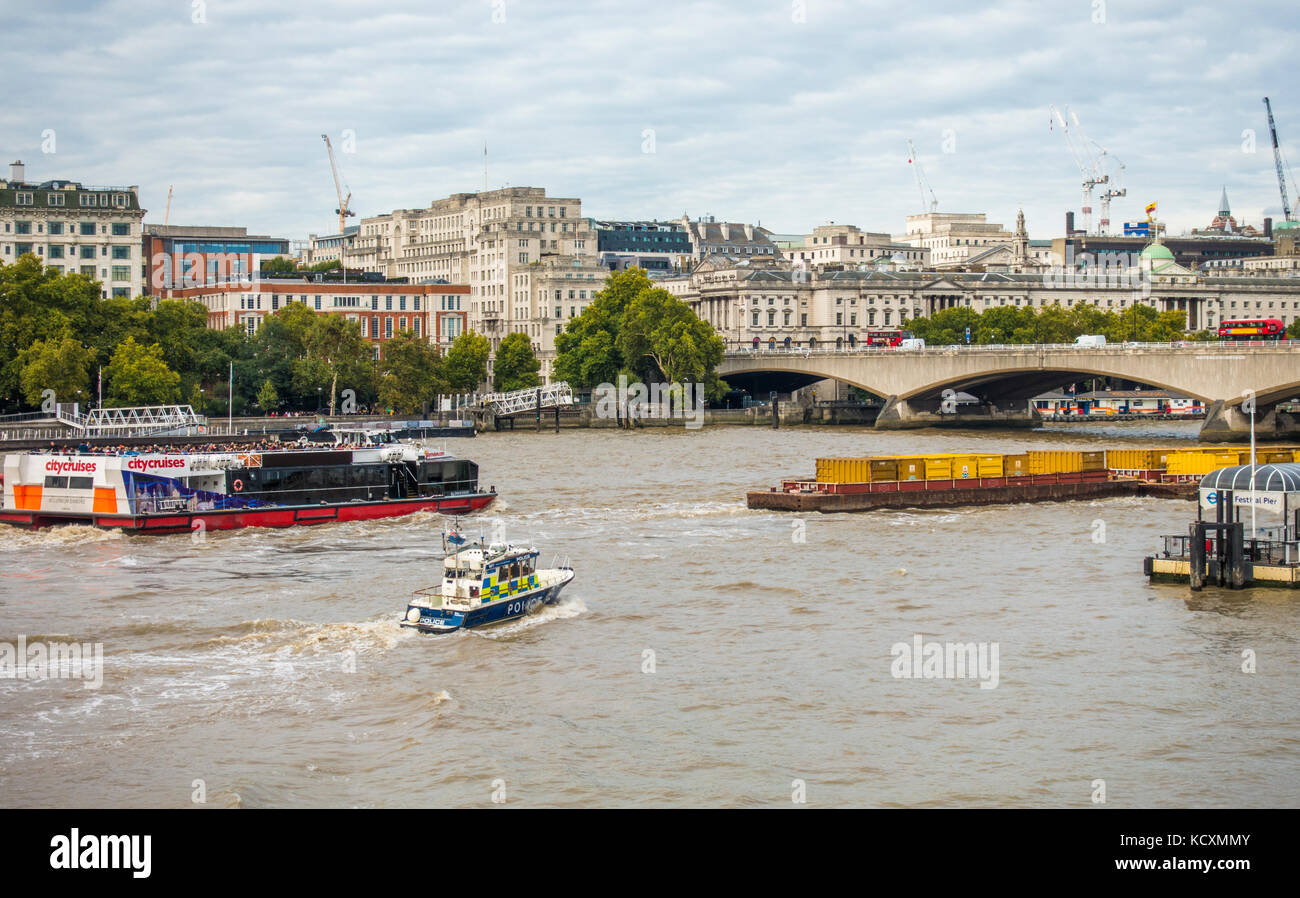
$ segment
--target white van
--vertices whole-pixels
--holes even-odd
[[[1081,347],[1098,348],[1106,345],[1107,341],[1105,335],[1079,335],[1075,341],[1075,345]]]
[[[926,341],[921,338],[907,338],[900,341],[897,347],[901,350],[917,350],[926,348]]]

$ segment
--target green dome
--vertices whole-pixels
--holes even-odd
[[[1162,245],[1153,243],[1147,246],[1141,253],[1141,259],[1153,261],[1158,260],[1164,260],[1173,261],[1174,257],[1171,251],[1166,247]]]

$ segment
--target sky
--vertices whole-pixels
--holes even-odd
[[[486,184],[544,187],[551,196],[579,197],[588,217],[639,219],[710,215],[798,235],[830,221],[900,235],[907,216],[928,209],[908,160],[912,139],[942,212],[982,212],[1011,228],[1022,206],[1033,239],[1061,236],[1066,210],[1079,210],[1081,174],[1049,107],[1070,108],[1086,134],[1125,167],[1111,170],[1128,193],[1111,207],[1112,233],[1155,200],[1171,235],[1210,224],[1224,185],[1237,220],[1258,226],[1281,207],[1262,97],[1271,97],[1285,155],[1300,167],[1300,21],[1293,2],[1161,2],[1157,0],[1040,0],[1036,2],[870,2],[866,0],[654,0],[428,0],[424,2],[193,0],[37,4],[3,0],[5,101],[0,107],[0,155],[26,162],[28,180],[69,179],[97,185],[139,185],[148,223],[161,223],[169,186],[174,187],[171,224],[235,226],[293,240],[337,231],[337,200],[321,133],[329,133],[358,217],[423,206],[450,193],[480,190]]]

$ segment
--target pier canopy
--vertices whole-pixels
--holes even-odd
[[[1260,465],[1241,465],[1222,468],[1205,475],[1200,482],[1201,490],[1259,491],[1300,494],[1300,463],[1271,463]]]
[[[1274,463],[1261,465],[1242,465],[1227,467],[1206,474],[1200,481],[1199,504],[1200,512],[1212,511],[1216,519],[1223,521],[1240,520],[1242,511],[1251,511],[1251,537],[1272,536],[1282,539],[1295,539],[1300,527],[1300,513],[1294,524],[1289,524],[1291,514],[1300,508],[1300,463]],[[1255,520],[1256,513],[1267,513],[1266,523],[1261,526]],[[1271,516],[1276,516],[1280,519],[1274,522]]]

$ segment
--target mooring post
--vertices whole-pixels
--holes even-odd
[[[1246,564],[1244,560],[1244,522],[1237,521],[1231,527],[1229,533],[1229,553],[1227,577],[1227,585],[1233,589],[1240,589],[1244,587],[1246,582]]]
[[[776,391],[770,391],[770,398],[772,421],[772,425],[773,429],[779,429],[779,403]]]
[[[542,418],[541,395],[541,389],[539,386],[535,391],[536,413],[536,431],[540,433],[542,430]]]
[[[560,406],[557,404],[554,410],[554,432],[559,434],[560,426]]]
[[[1197,521],[1189,524],[1189,584],[1192,591],[1199,591],[1204,587],[1206,568],[1205,523]]]

